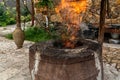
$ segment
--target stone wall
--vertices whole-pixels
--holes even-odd
[[[84,16],[83,21],[86,22],[95,23],[99,23],[100,13],[100,4],[101,0],[93,0],[93,3],[92,0],[88,0],[88,7]],[[110,10],[112,11],[109,12],[110,16],[109,18],[106,14],[106,23],[110,24],[113,23],[115,24],[120,23],[120,1],[118,0],[109,0],[110,2]],[[52,15],[51,20],[54,21],[61,21],[61,20],[58,16],[60,15],[54,15],[56,14]],[[61,1],[59,0],[58,0],[54,2],[56,3],[54,4],[59,4],[57,2]]]
[[[105,44],[103,48],[103,56],[104,62],[110,64],[110,65],[114,64],[118,71],[119,69],[120,71],[120,45],[112,44],[106,44],[108,45]]]
[[[99,23],[100,15],[100,4],[101,0],[88,0],[88,4],[87,9],[85,13],[83,18],[83,22],[90,23]],[[109,0],[110,2],[110,13],[109,11],[110,16],[107,16],[106,14],[106,24],[119,24],[120,22],[120,1],[118,0]],[[51,14],[49,19],[51,20],[49,21],[56,22],[62,22],[62,19],[60,15],[56,13],[52,12],[55,14]],[[35,17],[39,19],[37,20],[41,20],[42,18],[42,22],[39,22],[41,26],[44,22],[45,24],[45,19],[40,17]],[[53,0],[56,7],[60,2],[60,0]],[[38,16],[37,14],[36,16]]]
[[[93,3],[92,0],[89,0],[88,8],[84,17],[84,21],[94,23],[99,23],[100,11],[100,1],[102,0],[95,0]],[[110,16],[107,16],[106,14],[106,23],[110,23],[108,24],[112,23],[117,24],[115,23],[120,23],[120,2],[119,4],[120,1],[118,0],[109,0],[110,2],[109,1],[110,5],[109,3],[110,7],[110,13],[109,11]]]

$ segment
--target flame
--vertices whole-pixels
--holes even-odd
[[[82,20],[83,15],[86,10],[87,6],[87,0],[61,0],[61,3],[55,8],[56,12],[60,14],[62,18],[63,22],[65,22],[67,25],[67,34],[69,34],[69,40],[66,40],[65,42],[65,46],[68,47],[74,48],[75,44],[74,42],[76,39],[77,34],[76,34],[80,28],[79,26]]]
[[[87,0],[62,0],[60,4],[56,9],[56,12],[58,12],[62,9],[67,8],[71,8],[74,12],[78,13],[83,12],[86,10],[87,4]]]
[[[65,47],[68,48],[74,48],[75,47],[74,43],[73,43],[70,41],[66,41],[65,43]]]

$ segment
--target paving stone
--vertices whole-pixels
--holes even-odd
[[[0,66],[0,73],[4,70],[6,69]]]
[[[33,44],[32,42],[26,41],[25,42],[23,46],[24,47],[20,49],[16,49],[16,46],[12,40],[9,40],[3,37],[0,37],[0,80],[29,80],[31,79],[29,71],[29,59],[28,54],[29,50],[29,46]]]
[[[17,74],[13,77],[7,80],[31,80],[31,78],[30,73],[28,67],[26,67],[26,68],[21,71],[21,72]]]

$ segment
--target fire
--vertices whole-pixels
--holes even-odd
[[[68,39],[64,41],[65,47],[69,47],[74,48],[75,44],[75,42],[73,42],[77,39],[76,36],[77,38],[77,33],[80,28],[80,26],[79,26],[82,20],[83,15],[86,10],[87,6],[87,0],[61,0],[61,3],[57,6],[55,10],[56,10],[56,12],[60,14],[64,23],[67,25],[67,34],[69,34],[69,39]]]
[[[61,9],[68,8],[72,10],[77,13],[84,12],[86,9],[87,4],[87,0],[62,0],[60,4],[56,9],[56,12],[59,12]]]

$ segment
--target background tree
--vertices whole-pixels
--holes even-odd
[[[35,15],[34,6],[34,0],[31,0],[31,4],[28,8],[27,1],[26,0],[22,0],[24,6],[26,11],[29,12],[30,16],[31,14],[31,19],[32,23],[31,26],[34,26]]]
[[[21,23],[20,12],[20,0],[16,0],[16,15],[17,27],[21,27]]]
[[[32,22],[31,26],[34,26],[34,17],[35,13],[34,8],[34,0],[31,0],[31,5],[32,9],[31,18]]]

